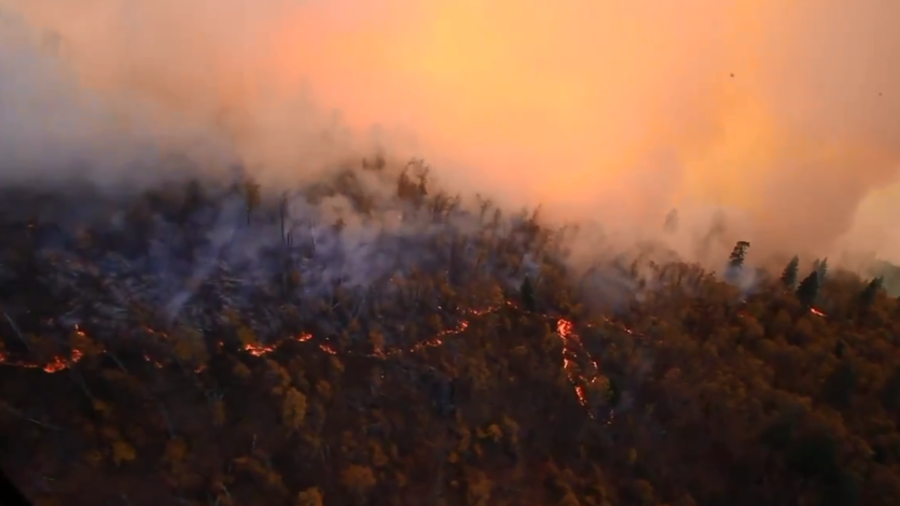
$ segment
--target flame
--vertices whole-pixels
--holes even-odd
[[[810,310],[811,313],[817,316],[822,317],[826,317],[827,315],[821,311],[815,308],[811,307]]]
[[[148,355],[148,354],[144,353],[143,356],[145,361],[153,364],[155,368],[160,369],[164,367],[164,365],[160,362],[155,360]]]
[[[77,349],[72,349],[68,358],[61,356],[56,356],[50,359],[48,363],[43,365],[36,363],[13,359],[0,351],[0,364],[13,367],[33,369],[40,369],[47,373],[52,374],[61,371],[78,362],[83,358],[84,353]],[[80,331],[76,326],[76,331],[83,336],[83,331]]]
[[[574,330],[574,323],[565,319],[558,319],[556,324],[558,336],[563,342],[562,365],[580,403],[587,410],[589,417],[594,418],[585,386],[596,382],[600,372],[599,362],[588,354],[584,348],[580,337]],[[425,349],[439,347],[446,343],[446,338],[462,333],[469,327],[469,320],[461,320],[455,327],[441,331],[436,335],[405,350],[395,349],[388,352],[377,350],[367,356],[383,359],[403,353],[416,353]],[[0,364],[23,368],[41,369],[48,373],[56,373],[78,363],[85,354],[77,349],[72,349],[70,357],[66,358],[59,356],[53,358],[49,363],[42,366],[35,363],[11,360],[7,355],[0,353]],[[277,344],[246,343],[241,349],[254,357],[261,357],[275,350]],[[495,312],[501,306],[494,306],[486,308],[467,310],[469,316],[479,316]],[[319,349],[331,355],[339,355],[338,350],[328,343],[318,343]],[[293,337],[298,342],[305,343],[313,340],[313,334],[305,332]],[[579,357],[583,357],[588,374],[579,374],[575,366]],[[163,368],[163,364],[144,352],[143,359],[158,368]],[[148,327],[142,327],[145,331],[167,340],[168,334]],[[88,337],[87,333],[77,324],[74,329],[80,337]],[[204,364],[194,368],[194,373],[200,373],[207,369]],[[617,325],[631,335],[631,330],[624,326]],[[507,306],[517,308],[515,304],[507,302]],[[217,342],[219,349],[225,345],[221,342]]]
[[[54,357],[51,362],[43,367],[43,370],[48,373],[55,373],[60,371],[66,368],[67,364],[65,360],[61,357]]]
[[[581,405],[586,409],[589,416],[594,419],[594,414],[590,407],[589,400],[587,396],[585,385],[594,383],[599,377],[599,363],[584,348],[580,336],[574,332],[574,323],[565,319],[558,319],[557,324],[557,334],[563,342],[562,365]],[[589,376],[578,374],[575,361],[579,357],[584,357],[586,363],[590,365],[588,369]]]
[[[262,356],[270,352],[274,351],[275,347],[274,345],[267,345],[252,343],[245,344],[243,349],[252,355],[258,357]]]
[[[168,339],[170,337],[165,332],[159,331],[158,331],[147,326],[143,326],[143,330],[151,334],[164,339]]]

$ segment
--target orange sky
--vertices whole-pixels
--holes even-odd
[[[552,3],[529,0],[309,0],[301,4],[284,0],[131,0],[82,0],[0,0],[0,5],[23,14],[30,25],[55,30],[66,40],[66,56],[82,82],[108,93],[125,90],[195,118],[212,116],[224,107],[239,111],[239,142],[248,156],[281,172],[293,171],[313,149],[312,132],[330,124],[328,111],[339,108],[344,122],[362,131],[375,122],[416,135],[418,149],[437,163],[440,177],[456,188],[494,193],[515,204],[544,203],[564,214],[599,216],[607,222],[654,228],[673,205],[723,204],[745,213],[751,241],[824,250],[853,226],[856,208],[869,194],[894,184],[900,159],[900,77],[900,36],[890,20],[900,19],[900,4],[892,0],[735,0],[702,0],[626,2],[568,0]],[[866,204],[866,240],[892,251],[890,207],[882,196],[880,205]],[[304,109],[294,106],[300,97],[308,102]]]

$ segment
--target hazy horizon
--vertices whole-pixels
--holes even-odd
[[[595,220],[616,231],[623,242],[660,235],[665,214],[678,207],[685,235],[673,241],[690,242],[722,212],[736,235],[747,240],[760,255],[800,252],[834,257],[850,248],[900,264],[900,231],[891,218],[900,208],[900,67],[891,64],[900,42],[892,21],[900,18],[900,3],[878,0],[852,6],[845,0],[774,2],[691,0],[676,5],[657,0],[630,5],[571,0],[554,5],[532,2],[308,0],[143,1],[91,0],[74,4],[60,0],[0,0],[0,182],[88,175],[98,181],[114,178],[142,159],[141,178],[153,180],[153,158],[170,151],[187,153],[214,169],[239,160],[270,184],[307,180],[340,161],[377,148],[398,157],[421,155],[434,166],[438,180],[453,191],[486,194],[511,207],[542,205],[548,217],[574,221]]]

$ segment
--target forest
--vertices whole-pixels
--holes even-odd
[[[750,268],[751,242],[738,241],[720,273],[669,257],[664,261],[620,256],[579,274],[565,261],[567,229],[543,226],[538,212],[509,213],[482,199],[474,208],[430,186],[425,163],[415,161],[394,171],[378,158],[296,191],[277,193],[246,179],[228,185],[194,179],[110,195],[87,185],[58,189],[3,188],[0,203],[0,467],[36,506],[65,505],[317,506],[322,505],[621,506],[900,505],[900,302],[886,293],[883,278],[866,279],[828,266],[827,260],[793,258],[780,272],[755,271],[751,291],[731,281]]]

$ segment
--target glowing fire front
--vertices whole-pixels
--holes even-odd
[[[602,377],[599,363],[585,349],[581,338],[574,330],[574,322],[559,317],[556,322],[556,333],[562,344],[562,368],[573,388],[579,403],[584,407],[591,418],[595,416],[587,391],[588,387],[599,381]],[[44,364],[18,359],[14,359],[0,351],[0,365],[22,368],[38,369],[50,374],[57,373],[78,363],[86,354],[81,350],[74,347],[68,357],[56,356]],[[416,353],[425,349],[442,346],[447,338],[461,333],[469,327],[469,322],[463,319],[454,327],[443,331],[431,338],[420,342],[408,349],[395,349],[388,351],[378,349],[365,355],[372,358],[384,359],[404,353]],[[276,350],[278,344],[246,343],[241,349],[254,357],[261,357]],[[625,325],[605,317],[605,322],[632,336],[639,338],[644,337]],[[325,339],[316,346],[322,351],[331,355],[340,355],[339,351]],[[302,333],[289,339],[301,343],[313,342],[314,337],[312,333]],[[495,312],[499,307],[491,307],[483,309],[472,309],[467,312],[473,317]],[[144,353],[144,360],[157,368],[163,368],[165,364]],[[147,332],[168,341],[169,336],[163,332],[145,327]],[[86,332],[76,324],[73,331],[81,338],[88,338]],[[810,308],[811,314],[821,317],[828,317],[825,313],[815,308]],[[199,374],[206,369],[201,365],[193,370]],[[220,342],[216,345],[221,349],[225,344]],[[505,305],[516,307],[511,301]],[[613,413],[606,423],[611,422]],[[547,315],[540,315],[545,318],[552,318]]]
[[[574,331],[574,323],[565,319],[558,319],[556,325],[557,334],[563,343],[562,358],[562,367],[575,392],[580,404],[587,409],[590,416],[594,416],[590,408],[586,387],[599,379],[599,364],[585,350],[579,336]],[[77,363],[84,357],[85,353],[74,347],[68,357],[56,356],[45,364],[23,360],[15,360],[0,352],[0,364],[13,367],[39,369],[51,374],[67,369]],[[470,326],[468,320],[462,320],[455,326],[442,332],[407,349],[379,350],[365,355],[375,358],[383,359],[404,353],[416,353],[425,349],[443,346],[447,338],[460,334]],[[261,357],[276,350],[278,344],[247,343],[242,346],[243,351],[255,357]],[[320,350],[331,355],[339,355],[339,351],[326,339],[316,345]],[[468,312],[473,317],[495,312],[499,307],[491,307],[483,309],[473,309]],[[314,337],[312,333],[302,333],[290,339],[297,342],[304,343],[313,341]],[[145,353],[143,359],[157,368],[164,368],[165,364]],[[171,339],[166,333],[149,328],[143,328],[149,333],[165,340]],[[76,325],[73,331],[80,337],[89,339],[87,333],[80,327]],[[203,372],[206,367],[201,365],[194,369],[195,374]],[[217,343],[218,347],[222,347],[224,343]],[[582,365],[577,365],[580,357]],[[622,327],[630,333],[630,329]],[[514,306],[511,302],[506,305]],[[547,314],[542,317],[550,318]]]

